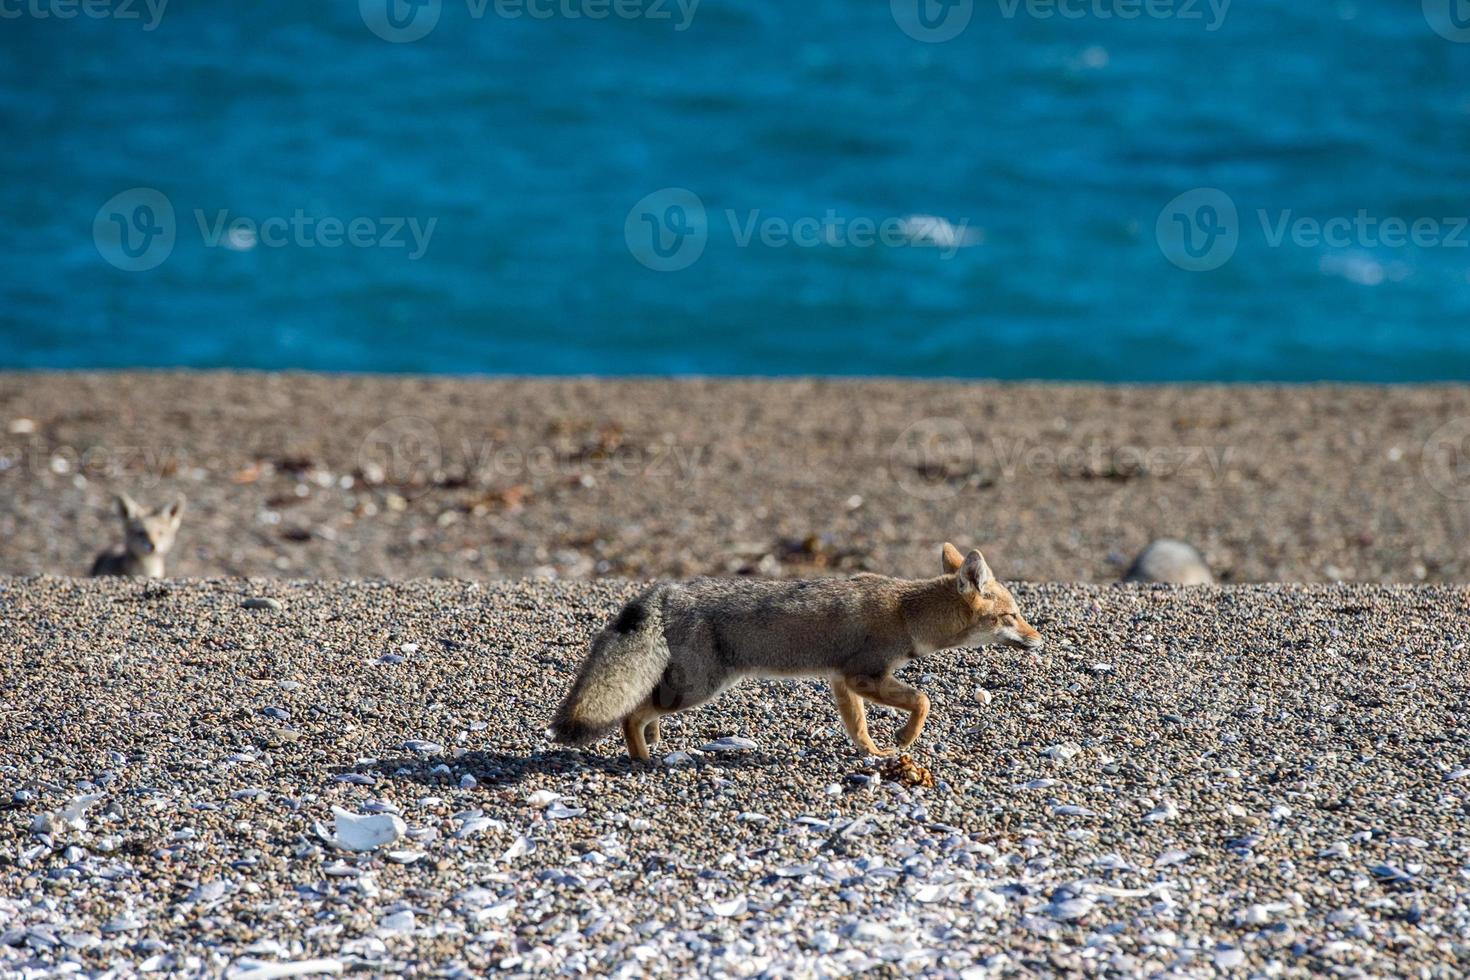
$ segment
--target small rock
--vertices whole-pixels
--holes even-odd
[[[1181,541],[1169,539],[1157,539],[1142,550],[1124,575],[1124,581],[1164,583],[1184,585],[1210,585],[1214,583],[1214,578],[1205,560],[1193,546]]]
[[[263,610],[280,611],[284,608],[282,602],[270,597],[248,597],[240,603],[242,608],[250,610]]]

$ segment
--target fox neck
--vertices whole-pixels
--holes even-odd
[[[164,578],[164,563],[162,554],[155,552],[140,555],[129,550],[128,556],[141,574],[149,578]]]
[[[916,655],[922,657],[939,650],[959,645],[969,633],[974,624],[970,609],[958,593],[954,575],[950,574],[931,579],[914,582],[903,598],[903,612]]]

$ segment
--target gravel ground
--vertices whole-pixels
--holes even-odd
[[[1222,581],[1470,581],[1470,474],[1462,452],[1470,437],[1470,387],[1087,386],[867,381],[480,380],[263,374],[0,374],[0,574],[85,574],[98,550],[121,540],[109,494],[123,488],[147,504],[184,491],[191,503],[169,571],[191,577],[369,578],[678,577],[700,574],[810,575],[863,569],[892,574],[929,574],[938,541],[980,545],[1003,578],[1037,581],[1114,581],[1143,544],[1156,537],[1182,538],[1202,550]]]
[[[1021,605],[1050,641],[1047,652],[950,651],[906,670],[934,699],[933,719],[914,756],[939,782],[927,790],[872,776],[872,761],[855,758],[817,682],[751,682],[665,727],[664,762],[635,766],[609,741],[586,753],[549,750],[540,733],[593,631],[638,586],[630,581],[488,583],[66,580],[0,579],[0,975],[23,976],[64,969],[268,975],[272,965],[379,973],[579,972],[616,975],[917,973],[1301,973],[1462,975],[1470,966],[1470,754],[1462,727],[1470,707],[1470,609],[1462,587],[1022,585]],[[373,851],[348,851],[356,815],[400,816],[406,835]],[[891,737],[897,718],[873,712],[876,737]],[[753,748],[699,751],[730,737],[753,740]],[[281,608],[242,608],[245,597],[274,598]]]

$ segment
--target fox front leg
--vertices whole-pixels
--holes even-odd
[[[859,676],[847,678],[847,684],[851,690],[876,703],[909,712],[909,720],[897,735],[898,749],[907,749],[918,739],[926,723],[930,705],[927,695],[889,674],[878,677]]]

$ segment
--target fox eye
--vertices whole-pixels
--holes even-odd
[[[1002,625],[1013,626],[1017,623],[1017,616],[1013,613],[1004,613],[999,617]]]

